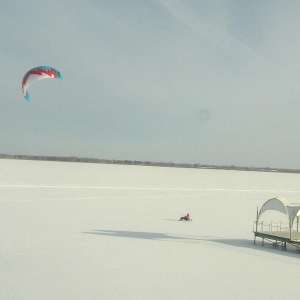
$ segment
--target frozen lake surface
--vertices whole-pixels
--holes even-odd
[[[27,300],[44,299],[189,299],[281,299],[285,297],[298,300],[300,292],[299,278],[300,254],[293,249],[282,251],[269,245],[262,247],[260,241],[254,246],[252,228],[256,215],[256,208],[270,198],[281,196],[295,202],[300,202],[300,174],[294,174],[153,167],[76,163],[10,160],[0,159],[0,299],[18,299]],[[191,214],[193,222],[178,222],[179,217],[187,213]]]

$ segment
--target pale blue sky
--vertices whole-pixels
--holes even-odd
[[[0,98],[2,108],[0,112],[0,153],[15,154],[68,156],[189,163],[288,168],[300,168],[299,152],[300,106],[300,1],[273,1],[125,0],[54,0],[50,1],[32,0],[1,0],[0,5],[0,63],[2,71]],[[29,87],[32,101],[28,104],[22,96],[21,85],[22,77],[29,69],[41,65],[48,65],[60,70],[65,80],[43,80]]]

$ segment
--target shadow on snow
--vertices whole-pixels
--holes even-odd
[[[167,241],[165,240],[171,241],[169,240],[178,241],[186,241],[191,240],[190,238],[181,236],[171,235],[163,233],[140,232],[130,231],[126,231],[106,230],[95,230],[91,232],[86,232],[84,233],[106,236],[111,236],[127,238],[144,239],[154,240],[158,240]]]
[[[243,239],[227,239],[219,238],[208,236],[187,236],[172,234],[163,233],[145,232],[130,231],[110,230],[95,230],[90,232],[83,232],[86,234],[105,236],[124,238],[143,239],[161,241],[177,242],[190,243],[194,243],[203,244],[207,242],[211,242],[215,243],[234,247],[252,249],[266,252],[270,252],[274,254],[289,256],[299,258],[299,253],[292,248],[288,249],[290,251],[281,251],[280,248],[275,246],[271,244],[265,244],[264,248],[260,244],[258,240],[255,246],[253,243],[253,240]]]

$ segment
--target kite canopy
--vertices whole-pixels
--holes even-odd
[[[281,197],[278,197],[267,200],[261,208],[258,215],[257,221],[258,221],[262,214],[267,211],[272,210],[281,212],[286,215],[289,221],[289,223],[290,227],[291,227],[296,216],[300,218],[300,203],[291,203],[286,199]]]
[[[27,72],[24,76],[22,82],[22,90],[23,94],[27,101],[30,101],[30,96],[27,91],[27,90],[31,84],[39,80],[49,78],[54,78],[63,79],[61,73],[57,70],[49,66],[40,66],[32,69]]]

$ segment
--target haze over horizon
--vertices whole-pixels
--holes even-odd
[[[0,59],[2,74],[0,96],[2,107],[0,111],[0,153],[16,155],[70,156],[106,159],[244,166],[299,169],[300,96],[300,35],[300,3],[296,1],[209,1],[151,0],[147,1],[127,0],[90,0],[83,2],[74,0],[43,2],[36,0],[20,1],[2,0],[0,4],[0,26],[5,29],[0,32]],[[21,82],[24,75],[28,70],[39,65],[48,65],[56,68],[64,75],[64,80],[43,80],[29,87],[31,102],[27,103],[22,95]]]

